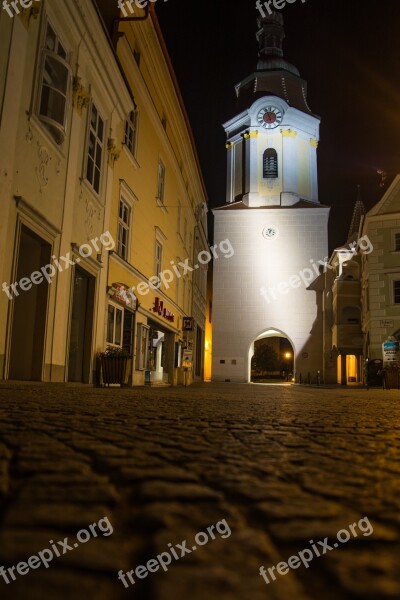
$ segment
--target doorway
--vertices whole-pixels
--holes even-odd
[[[270,330],[257,338],[253,343],[250,349],[250,376],[249,378],[252,383],[265,383],[276,384],[291,383],[294,379],[294,368],[295,356],[294,349],[289,339],[279,332],[274,330]]]
[[[46,281],[33,286],[28,291],[23,291],[17,287],[15,297],[9,302],[13,302],[13,313],[11,333],[10,360],[8,378],[17,380],[38,381],[43,380],[43,372],[47,310],[49,286]],[[16,274],[16,281],[20,282],[22,278],[30,278],[32,273],[39,271],[41,267],[50,263],[52,250],[52,246],[25,226],[21,226]]]
[[[91,365],[93,322],[94,303],[95,291],[95,278],[81,268],[76,266],[74,274],[72,309],[70,332],[68,369],[68,381],[73,382],[90,383]]]

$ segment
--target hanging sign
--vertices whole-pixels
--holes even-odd
[[[193,331],[193,318],[191,317],[184,317],[183,319],[183,323],[182,327],[183,331]]]

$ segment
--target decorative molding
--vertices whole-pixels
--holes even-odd
[[[256,138],[259,136],[259,132],[257,131],[248,131],[243,135],[244,139],[251,139]]]
[[[298,134],[297,132],[291,129],[286,129],[288,130],[282,129],[281,128],[281,133],[283,137],[289,137],[296,138]]]
[[[37,20],[38,17],[40,12],[40,8],[38,7],[30,6],[32,7],[23,8],[21,13],[20,14],[20,18],[24,26],[28,29],[30,24],[31,19]]]
[[[40,191],[42,194],[43,189],[47,187],[49,179],[47,171],[49,163],[52,159],[46,146],[42,145],[37,141],[38,148],[38,152],[39,164],[35,169],[36,174],[39,182],[40,187]]]
[[[28,131],[26,133],[25,138],[28,144],[32,143],[33,139],[33,134],[30,125],[28,125]]]
[[[118,150],[114,140],[113,138],[109,138],[108,140],[107,147],[109,155],[109,161],[111,166],[114,166],[115,162],[119,159],[120,154],[120,150]]]
[[[90,99],[90,95],[85,89],[81,82],[81,78],[77,76],[74,76],[72,85],[73,99],[73,105],[79,114],[81,114],[83,109],[87,107],[89,103]]]
[[[90,199],[84,194],[82,189],[79,198],[79,202],[84,205],[85,214],[84,223],[88,238],[93,237],[95,230],[95,219],[97,216],[97,220],[100,221],[102,217],[102,210],[95,206],[94,202]]]

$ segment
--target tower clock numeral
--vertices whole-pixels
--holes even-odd
[[[258,123],[263,127],[267,129],[272,129],[278,126],[282,121],[283,115],[281,111],[276,107],[271,105],[265,107],[260,110],[257,116]]]

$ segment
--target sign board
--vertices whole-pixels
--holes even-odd
[[[183,362],[190,362],[190,364],[193,360],[193,352],[194,351],[185,349],[183,352]]]
[[[183,319],[183,323],[182,327],[183,331],[193,331],[193,318],[189,317],[184,317]]]
[[[155,313],[169,321],[169,322],[174,323],[175,319],[175,315],[171,311],[164,307],[164,302],[159,299],[159,297],[156,297],[154,301],[154,305],[152,309]]]
[[[380,327],[383,328],[393,328],[393,320],[380,320]]]
[[[128,288],[119,283],[115,283],[112,285],[113,299],[124,305],[134,311],[137,309],[137,299],[131,288]]]
[[[398,364],[400,361],[400,342],[394,339],[389,339],[383,343],[383,358],[384,366],[389,365]]]

